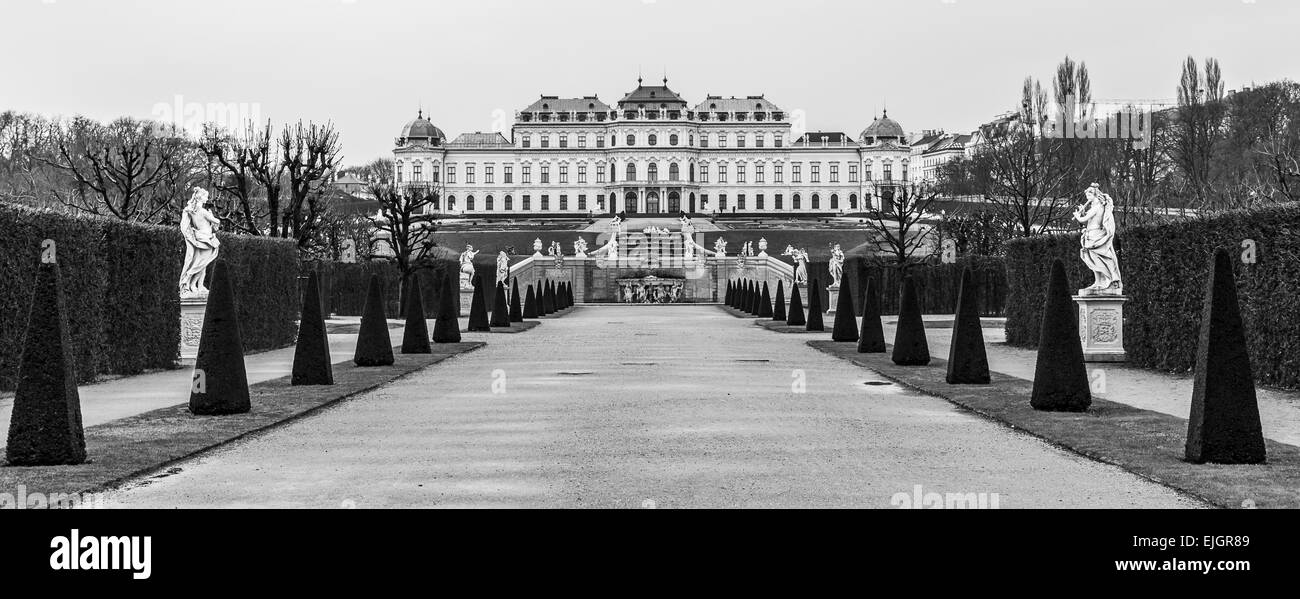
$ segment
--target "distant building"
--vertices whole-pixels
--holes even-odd
[[[439,198],[438,212],[460,214],[584,215],[602,213],[656,214],[736,212],[765,214],[836,213],[867,209],[878,187],[908,180],[910,156],[902,127],[885,114],[873,121],[856,139],[842,132],[811,132],[794,139],[789,114],[761,95],[729,98],[711,95],[693,106],[667,86],[639,84],[612,107],[595,96],[568,98],[544,95],[517,113],[509,138],[499,133],[465,133],[451,140],[421,113],[403,128],[394,147],[395,178],[399,186],[436,192]]]

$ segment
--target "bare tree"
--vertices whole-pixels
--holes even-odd
[[[934,232],[936,228],[923,225],[923,219],[938,217],[931,209],[939,196],[938,189],[921,182],[910,181],[897,183],[883,182],[874,184],[875,194],[880,200],[880,208],[866,221],[874,234],[874,243],[879,253],[888,256],[888,260],[894,267],[903,270],[913,263],[914,254]]]
[[[1195,198],[1196,208],[1215,208],[1214,188],[1215,184],[1214,153],[1221,139],[1223,121],[1225,113],[1222,102],[1224,90],[1218,60],[1211,58],[1205,59],[1203,76],[1199,71],[1195,59],[1189,56],[1185,61],[1177,93],[1177,119],[1174,129],[1171,150],[1172,161],[1182,176],[1184,187]]]
[[[287,127],[282,133],[279,139],[280,158],[289,187],[289,202],[284,206],[278,236],[296,239],[300,247],[308,245],[324,209],[322,198],[331,183],[340,158],[339,136],[332,123],[320,125],[313,123],[304,124],[300,121],[295,126]]]
[[[258,132],[251,124],[238,136],[209,124],[205,128],[198,145],[212,171],[211,185],[219,199],[233,199],[233,206],[228,202],[216,202],[224,205],[217,215],[231,228],[247,235],[263,235],[264,220],[269,215],[264,206],[260,206],[256,203],[258,180],[255,174],[254,150],[258,137]]]
[[[396,264],[404,279],[420,267],[435,246],[433,237],[436,230],[431,216],[426,214],[437,202],[438,194],[427,187],[408,185],[400,189],[388,183],[372,182],[368,187],[368,191],[378,202],[379,214],[371,219],[377,235],[371,242],[387,245],[386,251],[376,251],[374,255],[385,256]]]
[[[267,222],[265,229],[268,235],[275,236],[280,229],[280,198],[284,183],[285,165],[279,158],[274,136],[272,123],[268,121],[266,126],[250,132],[248,143],[248,163],[252,176],[263,189]]]

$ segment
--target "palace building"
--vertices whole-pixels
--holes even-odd
[[[907,180],[910,149],[901,126],[886,115],[873,120],[856,139],[842,132],[808,132],[794,139],[791,115],[763,96],[728,97],[708,96],[694,106],[667,86],[666,77],[661,85],[646,85],[638,78],[638,86],[611,107],[596,96],[565,98],[544,95],[516,113],[510,139],[499,133],[464,133],[451,140],[422,113],[404,126],[394,145],[395,182],[410,192],[436,192],[439,204],[431,209],[445,214],[578,215],[619,213],[637,214],[716,213],[776,214],[835,214],[870,209],[881,190]]]

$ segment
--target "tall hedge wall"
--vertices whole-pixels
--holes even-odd
[[[303,273],[313,269],[318,271],[322,283],[323,313],[344,316],[360,316],[363,310],[370,278],[374,274],[379,275],[384,284],[385,312],[389,318],[398,319],[402,317],[400,279],[399,272],[395,264],[385,261],[372,261],[353,263],[327,262],[307,262],[302,265]],[[427,317],[436,316],[436,277],[458,273],[459,263],[455,260],[440,259],[432,261],[430,267],[416,271],[421,283],[421,296]],[[495,277],[495,271],[488,276]],[[480,266],[480,273],[484,272]]]
[[[1005,264],[1001,257],[965,256],[951,264],[913,265],[908,272],[915,280],[923,314],[952,314],[956,312],[962,271],[969,265],[980,288],[979,304],[981,316],[1003,316],[1008,291]],[[859,315],[864,307],[863,296],[865,290],[859,286],[860,277],[869,277],[874,281],[879,295],[882,314],[898,314],[901,295],[902,274],[896,268],[870,263],[856,256],[850,256],[845,263],[846,277],[852,286],[856,309]],[[854,277],[847,274],[857,272],[859,277]]]
[[[180,335],[178,285],[184,250],[183,239],[177,229],[0,204],[0,390],[14,389],[42,240],[55,239],[67,303],[70,332],[79,382],[90,382],[102,374],[128,375],[175,366]],[[237,287],[246,350],[250,352],[292,344],[296,335],[297,301],[297,256],[294,242],[222,235],[221,256],[230,263]]]
[[[1300,205],[1290,204],[1261,210],[1228,212],[1208,218],[1120,230],[1117,243],[1126,295],[1132,299],[1125,305],[1125,345],[1131,364],[1169,371],[1186,372],[1193,369],[1210,256],[1221,246],[1240,257],[1245,239],[1255,242],[1256,263],[1233,261],[1243,318],[1247,331],[1251,362],[1257,382],[1288,387],[1300,387],[1300,283]],[[1042,302],[1051,257],[1061,255],[1067,264],[1072,284],[1076,289],[1092,282],[1091,274],[1078,258],[1078,234],[1010,241],[1007,245],[1008,277],[1012,284],[1012,295],[1008,303],[1007,342],[1026,347],[1037,346]]]

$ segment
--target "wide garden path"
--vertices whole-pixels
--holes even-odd
[[[460,507],[890,507],[894,495],[920,492],[996,494],[999,507],[1198,507],[1200,503],[1111,466],[1096,463],[962,411],[944,401],[880,382],[872,373],[806,347],[808,336],[773,333],[712,306],[585,306],[523,334],[492,336],[485,348],[448,360],[317,414],[228,447],[112,493],[108,504],[118,507]]]

